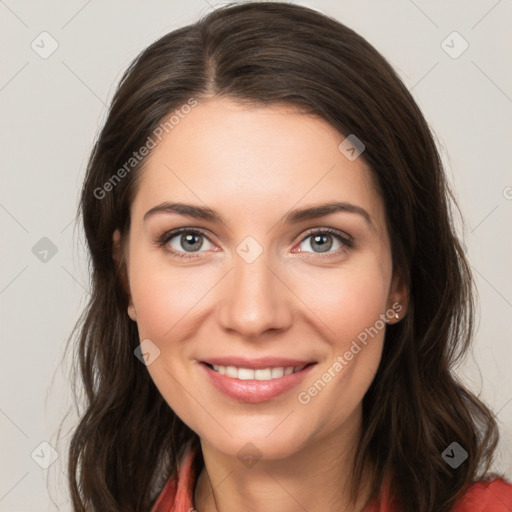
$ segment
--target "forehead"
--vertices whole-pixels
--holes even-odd
[[[294,206],[324,202],[347,201],[365,208],[377,224],[382,223],[384,214],[381,200],[374,186],[370,170],[361,157],[351,162],[337,147],[346,138],[326,121],[316,116],[301,114],[292,106],[253,107],[224,98],[199,103],[179,119],[147,157],[132,208],[132,218],[141,217],[149,208],[166,201],[201,203],[216,210],[226,212],[227,217],[243,219],[251,217],[275,222],[275,215],[281,215]]]

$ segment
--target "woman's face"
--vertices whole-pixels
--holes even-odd
[[[405,298],[399,279],[394,277],[384,209],[365,162],[338,148],[344,138],[332,126],[319,118],[297,114],[289,107],[251,108],[223,99],[198,104],[166,135],[148,158],[131,211],[131,226],[125,245],[132,317],[137,323],[149,373],[167,403],[202,440],[227,456],[242,456],[247,447],[268,458],[282,458],[302,450],[326,436],[342,436],[359,429],[362,399],[379,367],[385,331],[384,319],[395,323],[394,313]],[[340,208],[314,216],[307,213],[310,208],[343,202]],[[183,228],[195,231],[175,234],[171,232]],[[172,205],[183,204],[180,214]],[[218,372],[205,363],[215,364]]]

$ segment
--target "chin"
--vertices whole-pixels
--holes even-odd
[[[213,439],[209,436],[204,438],[200,435],[202,441],[207,443],[212,446],[215,450],[220,452],[229,457],[238,459],[243,463],[251,464],[251,461],[262,460],[278,460],[285,459],[304,449],[308,441],[304,436],[304,431],[301,432],[302,436],[299,438],[298,433],[286,432],[275,432],[268,435],[272,429],[263,431],[255,429],[253,433],[247,431],[243,434],[232,437],[227,434],[221,438],[217,438]]]

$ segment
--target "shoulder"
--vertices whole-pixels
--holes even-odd
[[[453,512],[512,512],[512,484],[502,478],[497,478],[493,480],[483,480],[473,483],[459,500],[453,510]]]

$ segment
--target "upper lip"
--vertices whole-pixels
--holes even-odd
[[[309,360],[302,360],[287,358],[267,357],[251,359],[240,357],[212,357],[201,361],[201,362],[219,366],[234,366],[240,368],[258,369],[259,368],[290,367],[297,367],[316,362]]]

